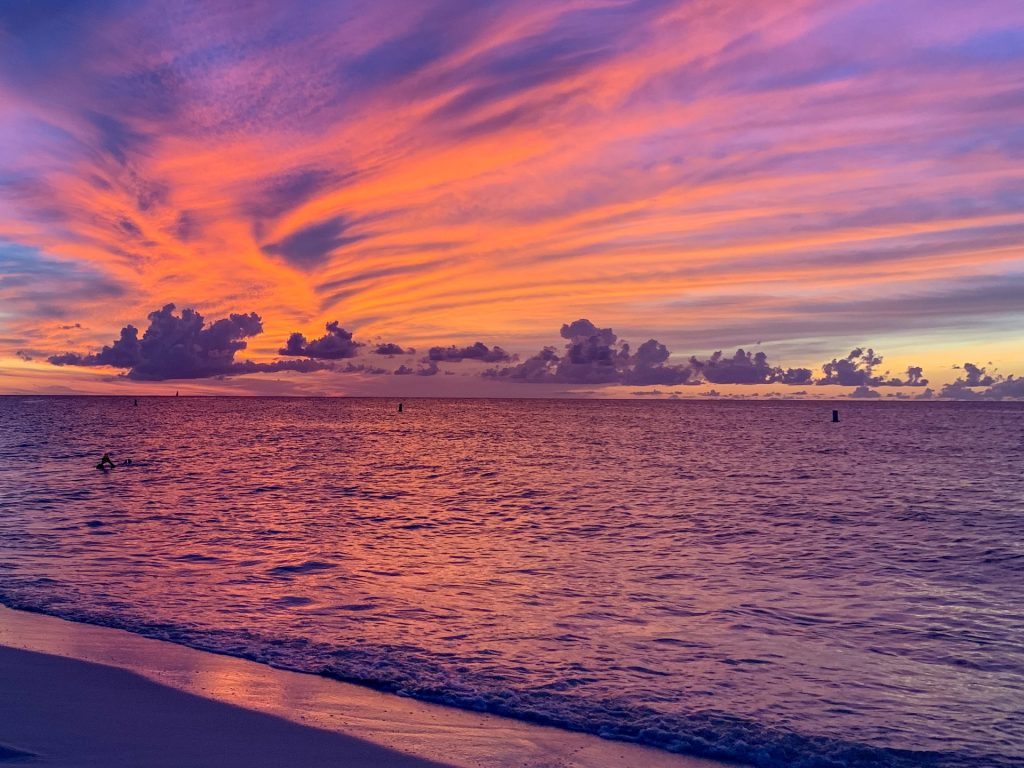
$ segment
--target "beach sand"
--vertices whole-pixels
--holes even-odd
[[[312,675],[276,669],[250,661],[208,653],[111,629],[0,607],[0,763],[117,768],[152,766],[240,766],[363,766],[423,768],[438,766],[515,768],[720,768],[720,764],[499,717],[434,705]]]
[[[285,720],[162,686],[133,673],[93,663],[0,646],[0,674],[5,694],[0,703],[0,729],[16,759],[36,755],[46,763],[65,766],[220,766],[226,767],[371,765],[398,768],[429,768],[440,764],[407,755],[343,734],[300,725]]]

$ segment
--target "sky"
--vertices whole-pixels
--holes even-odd
[[[0,7],[0,393],[439,395],[522,396],[1024,397],[1024,5],[1017,0],[792,0],[784,3],[755,0],[389,0],[280,3],[272,0],[6,0]]]

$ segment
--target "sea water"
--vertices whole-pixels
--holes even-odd
[[[1004,766],[1024,764],[1024,403],[820,402],[541,400],[407,400],[402,414],[394,401],[371,399],[139,398],[0,397],[0,601],[419,697],[686,752],[762,766]],[[100,472],[95,465],[106,451],[123,467]]]

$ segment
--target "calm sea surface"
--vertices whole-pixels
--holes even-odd
[[[161,398],[23,398],[0,398],[0,599],[7,603],[435,700],[762,766],[1003,766],[1024,764],[1024,404],[841,403],[843,423],[830,424],[830,403],[410,400],[403,415],[387,400]],[[104,473],[94,467],[103,452],[135,463]]]

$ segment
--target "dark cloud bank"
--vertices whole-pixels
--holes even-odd
[[[464,347],[451,346],[445,347],[436,346],[429,349],[427,359],[436,362],[460,362],[464,360],[477,360],[490,363],[509,362],[517,357],[508,353],[500,347],[496,345],[492,348],[479,341],[471,345]]]
[[[338,320],[325,324],[326,332],[324,336],[308,341],[303,334],[297,332],[291,334],[285,346],[279,350],[279,354],[286,356],[291,356],[333,360],[355,357],[362,344],[353,340],[353,334],[340,327]]]
[[[1024,399],[1024,377],[1017,377],[1013,375],[1004,376],[988,373],[986,368],[968,362],[959,367],[964,373],[953,382],[944,386],[938,396],[945,398],[975,400],[996,400],[1020,398]]]
[[[928,384],[920,367],[910,367],[904,378],[875,374],[875,369],[883,359],[872,350],[855,349],[842,359],[834,359],[822,366],[823,375],[816,379],[811,369],[771,365],[765,352],[752,352],[740,349],[729,355],[719,350],[704,360],[692,355],[686,363],[670,364],[670,350],[656,339],[649,339],[633,351],[628,343],[621,342],[611,328],[599,328],[585,318],[561,326],[561,337],[566,340],[562,353],[554,347],[546,347],[535,355],[516,365],[490,369],[483,374],[489,378],[532,383],[652,385],[693,385],[702,383],[751,385],[758,384],[806,385],[811,384],[838,384],[846,386],[907,386],[922,387]]]
[[[150,325],[140,339],[136,326],[124,326],[118,339],[94,354],[66,353],[47,358],[53,365],[106,366],[127,369],[127,377],[138,380],[190,379],[284,371],[307,372],[329,369],[344,373],[433,376],[443,372],[439,363],[509,363],[482,371],[483,378],[526,384],[665,386],[724,384],[839,385],[853,388],[850,397],[868,399],[881,397],[874,387],[906,387],[924,390],[915,397],[925,400],[934,396],[920,366],[911,366],[900,376],[877,372],[884,359],[871,348],[855,348],[846,356],[823,363],[820,377],[807,368],[790,368],[771,364],[765,352],[737,349],[732,355],[719,351],[704,359],[692,355],[686,362],[672,363],[669,348],[652,338],[633,349],[609,328],[600,328],[585,318],[563,325],[560,334],[565,342],[561,350],[549,345],[523,361],[499,347],[477,342],[467,346],[434,346],[415,367],[403,364],[394,370],[349,361],[341,369],[333,362],[358,356],[365,346],[336,321],[326,323],[324,336],[308,339],[301,333],[292,333],[278,354],[297,359],[267,362],[235,361],[235,353],[246,348],[246,340],[263,332],[262,320],[257,313],[235,314],[208,324],[198,312],[186,308],[177,316],[173,303],[149,314]],[[942,388],[937,397],[957,399],[987,399],[1024,398],[1024,378],[997,375],[971,363],[963,364],[961,377]],[[415,351],[390,342],[380,342],[371,351],[380,356],[409,355]]]
[[[325,365],[314,360],[277,361],[268,363],[234,360],[235,353],[247,347],[245,339],[260,334],[263,330],[261,318],[255,312],[248,314],[234,314],[206,325],[202,315],[191,309],[184,309],[180,316],[174,313],[175,305],[169,304],[149,314],[150,324],[140,340],[138,329],[132,325],[125,326],[116,341],[93,354],[66,353],[49,357],[49,362],[56,365],[93,366],[109,366],[126,369],[128,378],[141,380],[194,379],[230,375],[285,371],[307,372],[323,369]]]

